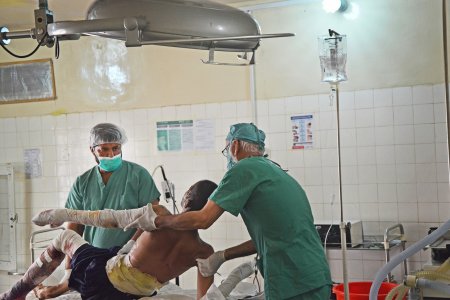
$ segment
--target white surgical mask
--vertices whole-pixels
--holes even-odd
[[[235,158],[232,154],[230,148],[231,150],[231,145],[228,149],[227,158],[227,170],[229,170],[238,162],[237,158]]]

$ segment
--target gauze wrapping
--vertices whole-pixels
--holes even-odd
[[[141,208],[125,210],[109,210],[109,209],[94,211],[86,211],[67,209],[57,209],[47,210],[40,213],[33,218],[32,222],[37,225],[42,226],[49,224],[53,226],[60,226],[65,222],[70,222],[97,227],[114,228],[123,228],[127,229],[132,228],[141,228],[144,230],[150,231],[155,229],[154,220],[157,214],[153,211],[151,203],[146,206]]]

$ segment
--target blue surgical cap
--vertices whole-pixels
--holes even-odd
[[[126,134],[125,134],[124,130],[113,124],[109,123],[101,123],[96,125],[91,129],[90,134],[90,146],[93,147],[103,144],[110,143],[124,144],[127,140]]]
[[[262,151],[265,146],[264,142],[266,137],[264,132],[256,127],[253,123],[239,123],[231,126],[228,134],[226,140],[230,142],[234,140],[241,140],[252,143],[257,144]]]

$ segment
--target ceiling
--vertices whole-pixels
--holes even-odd
[[[0,26],[6,26],[10,31],[30,29],[34,27],[34,10],[38,8],[38,0],[0,0]],[[54,21],[83,20],[89,7],[95,0],[48,0],[48,6],[54,15]],[[249,0],[214,0],[218,2],[231,5],[232,4],[247,2]]]

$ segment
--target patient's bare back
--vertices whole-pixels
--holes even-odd
[[[180,275],[192,267],[196,266],[196,258],[206,258],[214,252],[212,247],[200,239],[197,230],[187,231],[180,231],[169,229],[163,229],[150,232],[143,232],[130,253],[130,260],[132,265],[140,270],[157,278],[159,282],[163,283]],[[164,206],[157,205],[153,207],[157,215],[170,214]]]

